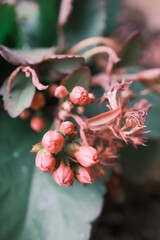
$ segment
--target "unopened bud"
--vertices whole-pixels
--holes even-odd
[[[52,176],[55,182],[61,186],[62,185],[66,185],[67,187],[71,187],[71,186],[73,183],[74,179],[74,175],[72,169],[71,170],[70,166],[65,166],[64,162],[62,160],[60,164],[60,165],[57,169],[53,171]]]
[[[51,84],[48,89],[49,93],[51,96],[55,96],[55,91],[58,86],[57,84]]]
[[[73,104],[84,105],[88,103],[88,93],[84,88],[80,86],[76,86],[76,88],[75,86],[70,94],[70,98],[71,102],[75,103]]]
[[[36,132],[41,132],[45,127],[45,121],[42,117],[36,116],[32,118],[30,124],[31,128]]]
[[[36,110],[38,110],[42,108],[43,106],[44,108],[45,103],[46,103],[44,95],[41,93],[36,93],[32,101],[31,108],[31,109]]]
[[[55,131],[49,130],[49,131],[45,133],[42,139],[42,145],[47,151],[51,153],[55,153],[59,152],[62,148],[64,143],[64,137],[59,133]]]
[[[90,167],[96,165],[99,161],[98,162],[98,157],[97,150],[94,148],[90,146],[81,146],[75,153],[74,155],[76,159],[82,166],[86,167]]]
[[[74,130],[74,126],[72,122],[68,121],[66,121],[62,123],[60,127],[60,129],[62,132],[63,133],[69,135],[71,135],[72,134]]]
[[[60,86],[56,88],[55,92],[55,96],[58,98],[64,98],[68,95],[68,91],[67,91],[66,87],[62,86]]]
[[[76,179],[80,182],[86,184],[90,184],[92,183],[94,179],[93,180],[93,176],[90,170],[86,168],[79,166],[81,167],[78,167],[75,171]]]
[[[56,164],[56,160],[55,159],[52,155],[52,154],[44,150],[42,150],[38,152],[35,160],[35,163],[38,169],[43,172],[50,172]]]

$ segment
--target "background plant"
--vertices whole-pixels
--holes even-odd
[[[159,70],[152,70],[149,74],[136,66],[142,47],[139,33],[134,33],[126,38],[124,44],[119,43],[115,40],[108,38],[116,26],[116,18],[111,22],[112,16],[118,16],[113,12],[117,10],[111,1],[82,1],[74,0],[71,8],[71,1],[67,1],[65,8],[61,5],[60,12],[60,1],[50,0],[47,4],[43,1],[32,2],[21,1],[14,4],[0,3],[0,13],[3,19],[0,24],[0,41],[3,45],[20,50],[11,51],[1,45],[1,93],[5,102],[5,108],[11,117],[17,117],[25,109],[30,107],[35,93],[35,86],[41,90],[42,86],[36,79],[37,74],[42,85],[59,84],[60,80],[66,78],[66,87],[72,89],[77,85],[87,89],[90,85],[91,73],[94,74],[92,91],[96,94],[97,101],[104,93],[101,87],[95,89],[97,79],[107,66],[108,60],[113,64],[114,58],[113,53],[110,60],[106,56],[97,54],[95,58],[88,59],[87,55],[91,49],[95,49],[100,44],[108,46],[121,58],[121,62],[114,63],[112,77],[117,80],[134,81],[133,89],[136,94],[136,101],[142,98],[139,93],[147,86],[152,92],[145,96],[152,105],[145,124],[151,132],[146,135],[149,139],[149,146],[155,150],[151,156],[139,161],[130,162],[129,159],[124,160],[131,150],[125,150],[122,166],[126,174],[134,176],[138,174],[141,178],[151,167],[155,158],[158,144],[155,139],[159,138],[159,106],[157,92],[159,95]],[[42,92],[45,96],[46,105],[36,111],[33,106],[28,113],[32,117],[36,114],[45,117],[47,127],[43,133],[34,133],[29,126],[29,120],[23,121],[19,118],[11,119],[4,113],[1,101],[1,171],[1,222],[1,239],[51,239],[54,235],[55,239],[70,239],[89,239],[91,224],[101,211],[105,186],[104,181],[97,181],[91,185],[84,187],[76,183],[69,189],[58,187],[48,175],[39,173],[34,166],[34,158],[29,151],[32,145],[41,140],[44,133],[50,127],[54,110],[57,105],[57,100],[46,91]],[[88,119],[107,110],[105,104],[100,108],[94,103],[87,107],[85,111]],[[12,83],[12,90],[15,86],[15,91],[7,92],[8,77],[15,69],[23,67],[17,74]],[[92,46],[84,45],[87,49],[83,48],[82,41],[79,46],[74,45],[83,40],[92,37],[96,37],[89,40],[89,45],[93,42]],[[86,59],[85,64],[90,67],[91,71],[86,67],[82,67],[84,58]],[[104,53],[104,48],[99,48],[97,53]],[[70,53],[78,55],[67,58]],[[46,49],[34,50],[33,49],[42,47]],[[143,148],[141,152],[149,150]],[[100,79],[103,79],[101,74]]]

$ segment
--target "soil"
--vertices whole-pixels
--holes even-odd
[[[111,196],[106,196],[103,212],[102,214],[95,224],[92,233],[91,240],[160,240],[160,184],[150,183],[143,184],[139,185],[140,184],[126,183],[123,188],[125,194],[125,198],[119,202],[115,201]]]

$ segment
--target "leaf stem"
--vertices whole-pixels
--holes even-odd
[[[86,48],[86,47],[98,44],[102,44],[106,46],[108,46],[112,48],[117,52],[120,50],[120,46],[119,45],[114,39],[102,37],[91,37],[93,38],[88,38],[81,41],[73,46],[69,51],[70,54],[74,54]]]

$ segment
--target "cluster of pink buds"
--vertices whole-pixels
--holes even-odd
[[[55,97],[60,98],[58,99],[63,99],[64,101],[62,105],[62,107],[65,111],[70,112],[73,108],[75,104],[77,108],[77,112],[81,114],[82,112],[83,114],[84,110],[83,106],[92,102],[95,100],[95,97],[93,93],[88,93],[88,91],[83,88],[84,87],[78,86],[74,87],[70,93],[68,91],[65,86],[59,85],[55,90],[54,88],[54,93]]]
[[[58,130],[50,130],[44,134],[41,143],[34,145],[31,151],[33,152],[37,152],[37,157],[36,155],[35,163],[37,167],[40,171],[50,173],[55,182],[60,185],[65,185],[69,188],[73,183],[75,178],[80,182],[84,184],[89,184],[93,182],[93,175],[91,169],[91,167],[95,166],[98,162],[98,157],[96,149],[90,146],[82,146],[78,144],[73,141],[75,134],[74,128],[74,124],[70,121],[62,122]],[[71,138],[71,141],[68,139]]]
[[[84,88],[80,86],[76,86],[76,88],[75,86],[70,94],[70,99],[72,103],[79,105],[85,105],[92,102],[92,100],[93,102],[95,98],[93,94],[87,92]]]
[[[40,92],[36,92],[32,101],[30,108],[25,110],[21,113],[19,117],[24,120],[31,118],[30,119],[30,127],[36,132],[40,132],[45,128],[46,124],[44,117],[37,115],[36,112],[43,108],[45,106],[46,102],[44,95]]]

